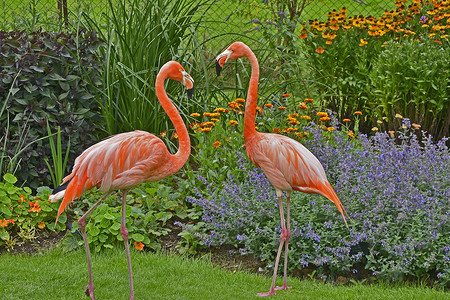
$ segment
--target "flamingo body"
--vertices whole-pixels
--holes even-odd
[[[224,64],[229,60],[245,57],[249,59],[252,68],[245,109],[244,124],[244,139],[248,157],[256,166],[261,168],[276,190],[281,219],[281,229],[280,242],[275,263],[272,283],[269,292],[257,294],[260,296],[267,296],[274,295],[276,290],[282,290],[289,289],[286,282],[287,274],[288,245],[290,236],[290,195],[295,190],[306,193],[323,195],[334,203],[337,207],[347,225],[344,214],[346,211],[328,180],[321,164],[317,158],[299,142],[285,136],[271,133],[262,133],[256,131],[255,123],[259,74],[259,65],[256,57],[250,48],[242,42],[235,42],[216,58],[216,70],[218,76]],[[283,245],[285,245],[284,274],[284,282],[282,287],[275,287],[276,275]],[[287,209],[285,221],[282,197],[284,190],[287,196],[286,205]]]
[[[89,275],[89,280],[85,294],[95,300],[89,247],[85,230],[86,219],[92,212],[111,193],[118,190],[122,190],[122,215],[120,231],[123,238],[126,252],[129,273],[130,299],[134,299],[134,293],[131,263],[125,214],[126,210],[126,195],[131,188],[144,182],[157,181],[175,173],[185,164],[190,154],[190,141],[187,129],[178,111],[168,97],[164,89],[164,82],[167,78],[183,82],[190,96],[193,88],[193,79],[178,62],[170,61],[162,66],[156,78],[155,87],[158,100],[172,122],[179,137],[179,149],[175,154],[171,154],[162,140],[150,133],[138,130],[114,135],[86,149],[81,155],[76,158],[71,174],[65,177],[62,184],[54,190],[49,199],[53,202],[63,198],[58,211],[55,225],[60,215],[71,201],[80,197],[85,191],[96,187],[105,192],[103,196],[77,221],[84,241],[87,258]]]

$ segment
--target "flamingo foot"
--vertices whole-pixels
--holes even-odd
[[[94,288],[93,284],[88,284],[86,287],[85,294],[93,300],[95,300],[94,292]]]
[[[287,286],[285,283],[283,286],[279,287],[280,286],[275,287],[275,290],[285,290],[293,288],[291,286]]]
[[[276,294],[274,289],[272,287],[269,292],[263,293],[258,293],[257,296],[262,297],[264,297],[274,295]]]

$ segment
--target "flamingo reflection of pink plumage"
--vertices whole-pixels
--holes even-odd
[[[282,231],[280,237],[280,242],[275,263],[272,282],[269,292],[257,294],[261,296],[275,295],[275,290],[283,290],[291,288],[287,286],[287,269],[288,247],[290,233],[290,196],[293,190],[323,195],[335,204],[347,224],[344,214],[345,210],[332,187],[328,181],[324,170],[318,159],[300,143],[283,135],[256,132],[255,120],[259,74],[259,65],[256,57],[250,48],[242,42],[235,42],[216,58],[216,69],[219,76],[224,64],[229,60],[246,57],[250,60],[252,70],[245,109],[244,126],[244,137],[246,150],[249,158],[255,165],[261,168],[275,188],[280,210]],[[275,287],[275,283],[278,265],[284,242],[285,244],[284,275],[284,282],[282,287]],[[283,191],[287,193],[287,206],[286,221],[284,216],[282,196]]]
[[[115,135],[92,146],[83,152],[76,160],[71,174],[64,178],[63,183],[55,189],[50,197],[52,203],[62,198],[56,221],[69,203],[73,200],[80,197],[84,191],[97,187],[104,192],[101,198],[77,221],[84,241],[87,258],[89,275],[89,281],[85,292],[90,298],[95,300],[89,247],[85,230],[86,219],[91,213],[108,195],[117,190],[121,189],[123,193],[122,200],[122,216],[120,229],[125,245],[129,273],[130,299],[134,299],[134,292],[130,254],[125,216],[126,212],[126,197],[129,190],[143,182],[157,181],[175,173],[184,165],[190,154],[190,141],[187,129],[178,111],[169,99],[164,89],[164,82],[167,78],[183,82],[188,92],[188,97],[192,94],[193,86],[193,79],[178,62],[171,61],[163,65],[157,76],[155,85],[157,97],[173,124],[179,138],[179,148],[176,154],[171,154],[162,140],[150,133],[138,130]]]

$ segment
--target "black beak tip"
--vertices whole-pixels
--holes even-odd
[[[222,68],[220,65],[218,60],[216,60],[216,72],[217,76],[221,76],[220,75]]]
[[[192,89],[187,89],[187,93],[188,99],[191,99],[193,95],[194,91],[194,87],[190,88]]]

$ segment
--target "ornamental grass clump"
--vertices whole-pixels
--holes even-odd
[[[450,178],[448,168],[450,161],[450,153],[445,140],[435,141],[424,132],[420,142],[408,119],[402,118],[403,123],[395,138],[387,132],[377,132],[371,137],[359,134],[356,138],[349,135],[330,113],[332,126],[336,128],[330,133],[313,124],[304,130],[310,132],[308,139],[301,141],[322,163],[329,179],[352,219],[349,223],[350,231],[346,228],[334,206],[322,196],[292,193],[290,254],[288,264],[290,269],[317,269],[317,274],[332,281],[339,273],[356,276],[362,273],[382,280],[425,279],[432,283],[438,283],[445,286],[450,282],[450,237],[445,233],[450,231],[449,217],[450,207]],[[195,196],[187,197],[187,201],[196,205],[202,210],[205,226],[202,237],[205,245],[232,244],[242,253],[251,254],[263,261],[271,262],[275,255],[274,250],[281,231],[274,188],[260,170],[252,167],[243,152],[236,152],[241,172],[246,174],[236,181],[231,175],[220,186],[209,184],[203,177],[199,181],[200,185]]]

